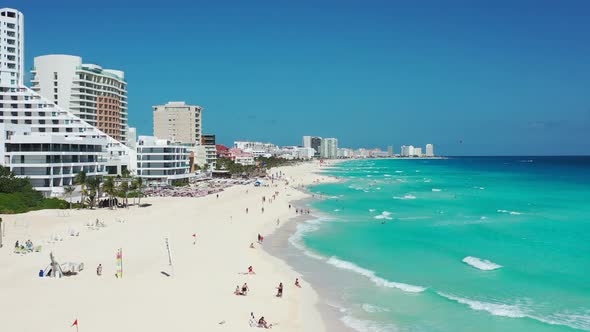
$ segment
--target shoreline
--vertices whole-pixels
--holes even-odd
[[[7,313],[7,318],[0,321],[0,329],[26,331],[66,329],[78,318],[85,331],[140,329],[146,331],[194,328],[205,330],[243,331],[250,328],[247,321],[252,311],[257,318],[263,316],[278,331],[327,331],[329,317],[324,317],[318,308],[320,300],[316,289],[303,278],[301,290],[293,286],[294,279],[302,275],[280,258],[272,255],[265,250],[249,249],[248,245],[256,240],[257,232],[266,237],[291,224],[290,220],[295,214],[294,208],[288,209],[289,202],[305,198],[306,194],[297,188],[297,184],[312,185],[317,178],[324,183],[333,179],[314,173],[320,169],[318,162],[272,169],[271,173],[283,172],[286,178],[293,178],[286,187],[282,180],[267,183],[272,186],[258,187],[238,185],[228,188],[219,194],[195,198],[148,197],[141,200],[152,205],[145,208],[81,210],[44,210],[15,215],[2,215],[6,231],[4,246],[0,251],[0,265],[10,267],[0,270],[0,283],[8,285],[0,305],[0,311]],[[84,263],[85,269],[77,275],[56,280],[38,277],[37,272],[49,265],[49,251],[54,253],[59,263],[71,262]],[[43,247],[41,253],[13,254],[13,245],[16,240],[23,242],[29,239]],[[124,270],[122,279],[115,278],[116,267],[115,252],[123,247]],[[246,281],[250,289],[248,296],[234,296],[233,289]],[[174,268],[169,267],[164,241],[169,237]],[[84,226],[98,218],[107,226],[97,230]],[[284,298],[275,298],[278,282],[285,284]],[[273,201],[261,204],[260,198],[264,196],[269,200],[276,191],[280,192]],[[95,269],[99,262],[103,267],[103,276],[96,276]],[[245,272],[250,264],[258,274],[249,276]],[[32,314],[39,318],[35,320],[26,319]],[[195,245],[190,234],[197,234]],[[276,226],[276,219],[281,219],[281,227]],[[55,304],[48,309],[48,301]],[[261,205],[267,210],[261,213]]]
[[[304,226],[310,221],[329,219],[329,216],[316,209],[311,207],[311,203],[330,198],[322,195],[318,196],[309,189],[310,186],[327,183],[341,183],[347,180],[331,175],[326,175],[325,171],[331,169],[334,164],[344,162],[348,160],[341,160],[315,170],[314,174],[330,180],[319,183],[314,183],[301,187],[296,187],[305,197],[288,202],[295,208],[304,208],[309,210],[309,214],[295,215],[269,236],[270,245],[264,245],[264,250],[270,255],[279,259],[295,271],[301,274],[318,296],[315,305],[325,323],[325,332],[353,332],[357,330],[346,323],[347,316],[344,307],[339,303],[342,299],[338,299],[338,291],[326,283],[322,284],[320,276],[325,272],[334,277],[342,271],[325,264],[325,261],[312,258],[304,248],[297,246],[291,242],[292,237],[297,235],[300,226]],[[347,279],[356,280],[357,276],[349,275]]]

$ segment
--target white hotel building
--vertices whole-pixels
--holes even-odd
[[[123,71],[103,68],[95,64],[84,64],[81,57],[69,55],[54,54],[34,57],[34,67],[32,71],[31,88],[42,96],[56,105],[68,110],[76,116],[121,142],[126,142],[128,127],[127,100],[127,85]]]
[[[124,166],[133,170],[136,165],[132,162],[134,153],[119,142],[66,110],[45,99],[35,92],[22,84],[24,44],[22,38],[24,34],[23,15],[15,9],[0,9],[0,29],[2,36],[13,36],[18,42],[5,44],[4,37],[0,46],[0,57],[2,65],[0,67],[0,165],[9,168],[19,176],[30,178],[34,187],[46,196],[57,196],[63,194],[63,186],[72,184],[78,171],[85,171],[89,177],[107,175],[107,166],[114,166],[117,170]]]
[[[137,176],[143,178],[148,185],[169,185],[180,180],[187,180],[193,176],[190,171],[189,154],[188,147],[184,145],[174,144],[169,140],[161,139],[151,136],[140,136],[137,145]]]

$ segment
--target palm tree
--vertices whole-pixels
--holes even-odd
[[[87,193],[89,197],[89,203],[91,208],[94,208],[95,202],[96,204],[96,200],[100,195],[100,187],[102,180],[100,177],[96,176],[95,177],[89,178],[86,182]]]
[[[138,194],[139,199],[138,201],[138,205],[140,205],[141,199],[142,194],[143,196],[143,179],[140,177],[135,177],[133,180],[132,184],[134,189],[135,189]]]
[[[72,195],[74,192],[76,188],[73,186],[65,186],[64,189],[64,193],[69,196],[69,200],[70,210],[72,209]]]
[[[131,174],[129,170],[127,169],[123,169],[121,172],[121,177],[124,178],[130,178],[131,176]]]
[[[80,203],[81,201],[81,207],[84,208],[84,197],[86,192],[85,187],[86,187],[87,177],[86,172],[82,171],[78,172],[74,179],[74,183],[81,186],[81,198]]]
[[[115,194],[115,187],[114,178],[112,177],[106,177],[103,183],[103,191],[109,195],[109,208],[112,208],[113,198]]]
[[[118,189],[119,196],[125,198],[124,203],[126,208],[128,205],[128,198],[127,196],[130,188],[128,182],[124,180],[119,184]]]

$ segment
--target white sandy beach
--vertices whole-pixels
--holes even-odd
[[[74,210],[64,216],[63,211],[47,210],[18,215],[2,215],[5,225],[4,247],[0,249],[0,331],[69,331],[75,319],[79,320],[79,331],[242,331],[261,330],[248,324],[251,311],[258,319],[261,315],[279,331],[325,331],[325,326],[316,307],[317,295],[305,280],[301,280],[302,288],[294,287],[294,281],[299,275],[283,262],[261,250],[256,242],[258,232],[265,237],[277,229],[276,220],[280,219],[282,225],[296,214],[294,208],[289,209],[289,202],[306,196],[294,186],[310,184],[316,180],[331,181],[328,177],[317,175],[319,163],[273,169],[272,174],[281,171],[293,180],[288,187],[281,180],[276,187],[234,186],[221,193],[217,199],[215,195],[198,198],[145,198],[141,201],[153,206],[141,208],[134,206],[127,209]],[[47,267],[51,250],[59,262],[83,262],[86,268],[79,275],[58,279],[37,277],[39,270]],[[42,252],[23,255],[12,253],[16,239],[22,242],[29,239],[44,246]],[[121,247],[123,251],[123,279],[116,279],[116,252]],[[164,240],[167,236],[170,241],[175,275],[168,277],[161,272],[171,274]],[[232,291],[247,281],[250,291],[247,296],[235,296]],[[99,230],[90,230],[85,224],[98,218],[107,225]],[[275,297],[278,282],[285,284],[283,298]],[[63,237],[63,241],[47,243],[53,233]],[[103,265],[103,275],[98,277],[95,270],[99,263]],[[68,228],[81,232],[77,237],[68,236]],[[250,265],[254,267],[255,275],[244,275]],[[276,190],[280,193],[271,204],[268,200]],[[193,245],[193,233],[197,234],[196,245]],[[248,248],[253,241],[257,249]],[[268,202],[262,205],[263,195]]]

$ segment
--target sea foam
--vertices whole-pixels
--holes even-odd
[[[406,195],[399,197],[401,196],[396,196],[392,197],[395,199],[404,200],[411,200],[416,199],[416,196],[410,194],[406,194]]]
[[[356,331],[363,332],[394,332],[399,330],[396,327],[390,324],[386,324],[368,320],[363,320],[355,318],[349,315],[348,315],[341,318],[341,321],[347,326],[352,329]]]
[[[381,307],[374,305],[366,303],[362,303],[361,308],[366,312],[370,313],[389,312],[390,310],[386,308]]]
[[[351,271],[366,277],[378,286],[382,287],[399,289],[406,292],[417,293],[423,292],[426,288],[418,286],[390,281],[380,277],[376,276],[375,272],[358,266],[355,264],[347,261],[341,260],[335,257],[332,257],[327,260],[327,263],[341,269]]]
[[[454,295],[441,292],[437,292],[437,294],[452,301],[462,304],[468,305],[472,310],[481,311],[485,311],[495,316],[499,316],[513,318],[529,318],[546,324],[566,326],[576,329],[590,331],[590,312],[573,313],[569,312],[561,313],[556,313],[545,316],[539,315],[531,311],[531,309],[515,304],[510,304],[494,302],[486,302],[463,298]]]
[[[447,294],[442,292],[436,292],[441,296],[458,303],[468,305],[472,309],[478,311],[485,311],[493,315],[514,318],[521,318],[528,317],[526,311],[522,308],[516,305],[505,304],[501,303],[483,302],[459,297],[451,294]]]
[[[392,218],[390,217],[391,213],[392,212],[384,211],[381,214],[374,217],[376,219],[384,219],[391,220]]]
[[[306,255],[312,258],[320,260],[326,259],[324,257],[311,251],[307,250],[303,242],[303,238],[305,234],[312,232],[317,231],[322,220],[316,219],[314,220],[309,220],[302,223],[298,224],[296,230],[294,234],[290,236],[288,240],[291,245],[300,250]]]
[[[520,215],[523,213],[515,211],[503,210],[500,209],[496,211],[499,213],[506,213],[512,215]]]
[[[488,271],[498,269],[502,267],[502,266],[492,262],[488,260],[482,259],[476,257],[470,256],[466,256],[462,261],[467,264],[471,266],[481,270]]]

